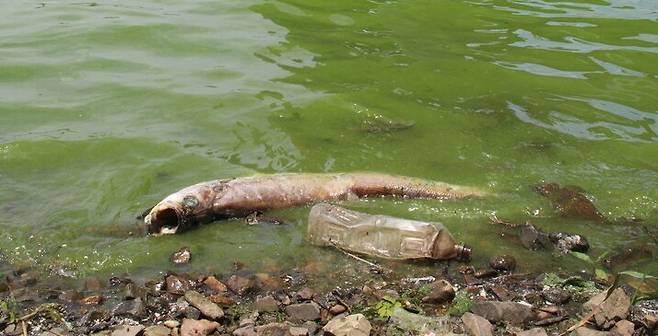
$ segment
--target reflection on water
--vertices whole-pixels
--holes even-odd
[[[181,236],[153,239],[142,235],[133,217],[172,191],[199,181],[254,173],[375,170],[490,188],[500,199],[462,202],[389,201],[381,200],[349,204],[364,211],[444,222],[458,238],[475,246],[477,265],[493,253],[528,254],[510,240],[500,244],[501,231],[488,225],[487,215],[493,212],[518,221],[533,220],[548,231],[557,229],[586,234],[597,253],[643,239],[640,225],[653,226],[658,218],[658,137],[658,36],[655,31],[658,10],[655,1],[375,1],[302,1],[178,2],[113,0],[100,3],[63,2],[36,4],[14,1],[0,2],[3,19],[0,23],[0,197],[0,253],[12,264],[45,265],[56,273],[81,275],[89,272],[153,274],[168,266],[167,255],[183,245],[191,247],[196,260],[187,270],[223,269],[236,259],[257,267],[264,264],[296,265],[315,258],[325,260],[328,252],[304,244],[306,208],[278,212],[288,224],[277,227],[250,227],[239,221],[216,223]],[[580,185],[594,198],[601,211],[618,225],[573,222],[558,218],[549,205],[530,190],[539,181]],[[541,263],[557,266],[564,261],[539,252],[524,266],[530,269]],[[655,259],[639,266],[655,268]],[[642,218],[640,224],[625,219]]]

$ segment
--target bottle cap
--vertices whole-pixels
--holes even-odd
[[[455,247],[457,251],[457,259],[460,260],[464,261],[468,261],[471,259],[472,249],[468,246],[464,244],[459,244],[455,246]]]

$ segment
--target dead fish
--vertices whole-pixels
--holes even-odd
[[[293,207],[323,201],[346,199],[353,197],[384,196],[396,196],[414,198],[449,199],[471,196],[485,196],[489,193],[474,188],[415,178],[375,173],[345,173],[343,174],[279,174],[215,180],[201,183],[185,188],[167,197],[151,209],[146,211],[144,222],[148,232],[152,234],[172,234],[186,230],[196,225],[220,219],[244,217],[254,212]]]

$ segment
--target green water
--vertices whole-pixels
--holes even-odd
[[[492,254],[508,253],[519,257],[522,271],[582,267],[574,258],[524,250],[512,237],[514,232],[489,224],[489,213],[520,222],[528,220],[549,231],[566,230],[588,236],[593,256],[632,244],[656,249],[644,230],[658,228],[658,6],[654,0],[526,1],[195,1],[115,0],[90,3],[73,1],[3,1],[0,5],[0,243],[3,267],[38,266],[45,270],[64,269],[79,277],[96,273],[151,277],[164,270],[228,272],[236,260],[254,269],[290,268],[313,260],[348,266],[350,259],[337,252],[304,244],[306,208],[277,212],[287,224],[249,226],[240,220],[214,223],[182,235],[161,238],[145,237],[136,227],[135,216],[170,193],[199,181],[258,173],[376,171],[408,175],[480,187],[498,194],[493,199],[447,202],[403,200],[377,200],[345,204],[358,210],[444,222],[457,238],[474,246],[476,265],[483,265]],[[535,194],[530,187],[543,181],[577,185],[585,189],[611,223],[599,223],[559,218],[548,201]],[[192,264],[178,268],[167,263],[170,252],[188,245],[195,255]],[[625,268],[657,274],[658,262],[655,256],[629,262]],[[427,273],[440,268],[441,264],[418,270]]]

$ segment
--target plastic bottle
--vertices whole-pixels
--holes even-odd
[[[443,260],[455,258],[466,259],[470,258],[471,250],[463,245],[459,245],[443,225],[439,223],[431,223],[379,215],[372,215],[349,210],[337,206],[324,203],[319,203],[312,208],[309,216],[307,238],[313,244],[323,246],[335,246],[349,251],[391,259],[430,259]]]

